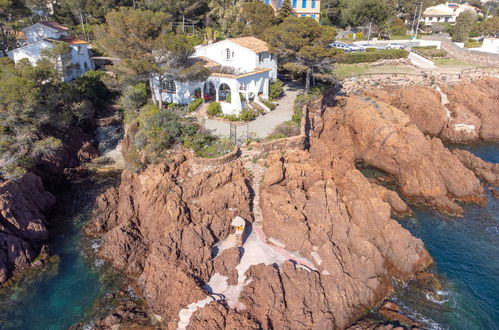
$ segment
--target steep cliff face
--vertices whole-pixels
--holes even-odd
[[[353,162],[339,161],[332,168],[322,166],[306,152],[296,152],[282,157],[278,154],[271,155],[267,161],[269,167],[262,185],[260,201],[264,218],[263,229],[268,236],[280,242],[288,249],[306,257],[314,263],[317,272],[308,272],[288,264],[277,270],[267,270],[268,276],[258,276],[250,286],[255,292],[262,291],[276,280],[278,290],[273,288],[270,300],[256,302],[258,309],[252,314],[263,315],[271,313],[274,325],[278,328],[301,328],[304,324],[318,328],[344,328],[367,309],[377,304],[389,292],[393,278],[403,280],[431,263],[431,259],[420,240],[415,238],[390,217],[392,206],[379,195],[379,191],[384,189],[369,182],[354,166]],[[303,306],[294,301],[304,301]],[[283,278],[278,282],[277,277]]]
[[[434,88],[419,86],[401,86],[391,85],[376,89],[365,90],[362,94],[393,106],[404,112],[423,133],[454,143],[468,143],[480,140],[494,142],[499,140],[499,79],[491,77],[485,77],[471,83],[462,83],[450,85],[440,84]]]
[[[98,157],[98,152],[91,136],[84,132],[81,128],[73,127],[62,129],[57,129],[50,127],[41,132],[42,137],[54,137],[62,141],[62,146],[54,152],[47,154],[36,160],[34,166],[29,170],[39,176],[46,182],[57,180],[62,177],[66,168],[75,168],[86,162]]]
[[[327,167],[333,167],[339,159],[345,159],[349,162],[362,161],[370,165],[394,176],[402,194],[415,204],[429,206],[451,214],[462,214],[462,208],[454,201],[485,203],[485,195],[479,180],[472,171],[466,168],[457,157],[444,147],[440,139],[427,137],[414,125],[409,117],[400,110],[387,104],[368,97],[353,96],[339,100],[337,105],[322,110],[320,106],[315,107],[311,148],[312,155]],[[331,151],[326,154],[324,150]]]
[[[55,202],[55,197],[44,190],[41,179],[33,174],[27,174],[17,180],[13,181],[11,180],[0,183],[0,284],[12,276],[15,271],[28,267],[33,260],[40,252],[42,245],[47,243],[48,239],[48,232],[44,215]]]
[[[166,165],[151,166],[140,175],[125,171],[122,176],[122,182],[119,189],[114,188],[109,190],[97,200],[98,210],[87,232],[94,234],[104,233],[100,255],[111,260],[113,264],[135,278],[142,284],[143,294],[150,303],[154,312],[164,317],[166,324],[174,324],[180,310],[192,302],[203,298],[206,294],[199,286],[208,282],[213,271],[211,247],[218,241],[228,236],[232,219],[237,215],[251,221],[250,206],[250,193],[247,183],[249,176],[238,164],[215,171],[208,171],[195,174],[191,173],[191,165],[183,155],[177,155]]]
[[[231,164],[198,172],[192,162],[177,154],[167,165],[152,166],[139,175],[124,171],[119,189],[110,189],[100,197],[94,219],[87,229],[90,234],[104,234],[100,254],[137,280],[152,311],[160,316],[164,325],[170,329],[187,326],[192,329],[211,328],[345,328],[368,308],[380,302],[391,289],[391,281],[396,278],[404,280],[432,262],[421,241],[413,237],[395,221],[390,219],[392,208],[384,199],[391,200],[394,208],[408,207],[384,188],[369,183],[353,164],[345,164],[346,178],[335,178],[332,169],[322,167],[306,152],[290,152],[282,160],[277,152],[257,163],[245,157]],[[241,249],[222,249],[230,237],[231,221],[236,215],[248,220]],[[210,291],[215,297],[204,301]],[[223,294],[225,301],[217,301]],[[219,248],[222,252],[213,257]]]

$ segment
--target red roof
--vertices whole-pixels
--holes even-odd
[[[83,40],[71,38],[71,37],[62,36],[58,39],[48,38],[43,40],[45,40],[51,42],[59,41],[74,45],[84,44],[88,44],[88,42]]]
[[[60,24],[56,22],[50,21],[40,21],[42,22],[38,22],[38,23],[54,29],[61,32],[66,32],[70,30],[71,29],[67,27]]]

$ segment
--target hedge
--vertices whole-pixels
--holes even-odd
[[[415,46],[411,48],[418,50],[423,49],[437,49],[437,46],[435,45],[429,45],[427,46]]]
[[[200,105],[203,101],[201,98],[198,98],[196,99],[188,105],[188,112],[192,112],[196,110]]]
[[[213,102],[208,105],[207,112],[208,116],[210,116],[211,117],[220,115],[222,113],[221,106],[220,104],[216,102]]]
[[[406,50],[396,49],[387,49],[385,50],[380,50],[368,52],[343,53],[336,56],[335,59],[337,63],[356,64],[354,63],[374,62],[383,59],[394,59],[407,58],[410,52]]]
[[[428,57],[446,57],[447,55],[447,51],[441,49],[429,48],[423,48],[421,49],[417,49],[417,53],[418,53],[423,56]]]

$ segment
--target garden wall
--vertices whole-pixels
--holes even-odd
[[[499,66],[499,54],[487,53],[469,50],[465,48],[461,48],[457,46],[449,39],[443,37],[431,36],[423,36],[422,39],[429,40],[434,40],[441,41],[441,48],[447,51],[449,57],[461,60],[466,61],[477,63],[489,66]]]

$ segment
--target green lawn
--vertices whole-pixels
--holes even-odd
[[[340,79],[344,79],[350,77],[354,75],[368,73],[369,69],[369,67],[365,64],[337,64],[334,66],[333,73]]]
[[[365,64],[337,64],[334,66],[333,73],[340,79],[344,79],[358,74],[377,73],[419,73],[419,70],[411,66],[402,66],[404,65],[397,66],[393,65],[375,66],[370,67]]]
[[[433,60],[436,66],[447,67],[477,67],[481,65],[461,60],[456,59],[444,58],[437,58]]]

